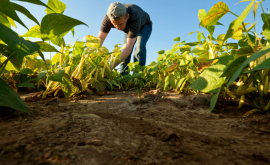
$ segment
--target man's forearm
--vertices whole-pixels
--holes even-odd
[[[100,31],[97,37],[101,39],[100,44],[100,48],[102,46],[104,41],[106,38],[108,34],[109,33],[105,33],[101,31]]]
[[[128,48],[128,47],[124,49],[121,53],[120,62],[116,62],[115,61],[114,66],[110,66],[110,69],[113,69],[114,68],[126,59],[131,52],[131,51],[133,47],[132,48]]]

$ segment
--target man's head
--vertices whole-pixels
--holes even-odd
[[[111,22],[114,26],[116,28],[119,30],[124,30],[126,27],[127,20],[129,19],[129,14],[127,12],[127,8],[126,10],[125,4],[117,2],[113,2],[115,3],[110,4],[109,9],[108,7],[107,15],[109,18]]]

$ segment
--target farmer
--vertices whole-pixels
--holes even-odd
[[[152,30],[152,23],[148,14],[138,6],[133,4],[125,4],[117,2],[113,2],[109,7],[106,16],[104,17],[98,37],[101,39],[100,45],[101,47],[108,34],[112,27],[118,29],[116,30],[121,30],[125,33],[124,42],[123,44],[126,44],[126,48],[122,50],[121,56],[120,74],[125,75],[128,68],[127,64],[130,62],[131,56],[135,43],[137,42],[135,49],[134,56],[134,62],[139,61],[140,66],[145,66],[146,60],[146,44],[151,34]],[[112,69],[117,66],[120,62],[116,62],[111,68]]]

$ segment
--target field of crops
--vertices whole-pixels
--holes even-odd
[[[264,11],[263,1],[250,0],[242,15],[235,15],[224,2],[218,2],[207,12],[201,8],[198,12],[198,24],[209,32],[208,37],[199,31],[189,33],[197,33],[197,41],[187,43],[179,37],[174,39],[175,43],[170,51],[157,50],[158,58],[150,64],[142,67],[137,62],[128,64],[129,68],[126,75],[122,76],[117,69],[109,69],[119,60],[125,45],[116,44],[113,50],[109,51],[105,46],[100,46],[100,39],[87,34],[82,41],[77,41],[73,44],[67,44],[63,37],[70,32],[75,33],[75,26],[88,26],[84,22],[63,14],[66,8],[65,4],[58,0],[50,0],[45,4],[39,0],[17,0],[43,6],[47,13],[40,22],[24,7],[11,0],[0,0],[0,124],[0,162],[7,164],[125,164],[194,164],[264,164],[270,161],[269,121],[270,99],[269,91],[270,61],[270,15]],[[28,29],[27,25],[18,17],[16,10],[38,24],[29,29],[25,34],[17,34],[11,27],[16,26],[15,21]],[[219,20],[230,13],[236,17],[228,27],[227,32],[214,36],[215,27],[222,24]],[[244,22],[246,17],[252,11],[255,18],[264,23],[261,31],[256,31],[255,24]],[[51,52],[56,53],[49,59],[45,59],[43,52]],[[28,38],[37,38],[41,41],[32,41]],[[264,12],[257,15],[258,7]]]

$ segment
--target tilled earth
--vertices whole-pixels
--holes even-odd
[[[113,164],[144,164],[148,165],[161,164],[224,164],[228,165],[233,164],[270,164],[270,115],[241,117],[245,111],[250,110],[247,105],[243,111],[236,110],[237,105],[226,102],[218,103],[213,113],[209,111],[210,100],[211,96],[203,94],[187,95],[179,95],[173,92],[161,92],[155,90],[145,92],[140,99],[135,92],[117,92],[113,94],[101,96],[93,95],[77,100],[69,100],[58,98],[50,98],[33,102],[26,102],[31,109],[29,114],[19,114],[10,116],[11,112],[2,107],[0,119],[0,165],[6,165],[21,164],[25,165],[52,164],[72,164],[81,165],[102,164],[106,165]]]

